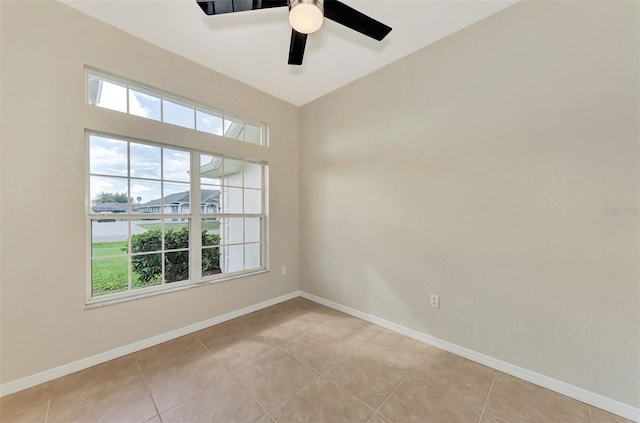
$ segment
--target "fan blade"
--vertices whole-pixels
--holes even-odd
[[[288,0],[197,0],[198,4],[205,14],[209,15],[213,15],[261,9],[276,7],[288,6]]]
[[[302,64],[305,48],[307,38],[307,34],[300,33],[292,29],[292,33],[291,38],[288,65],[300,65]]]
[[[337,0],[324,0],[324,15],[325,17],[365,35],[380,41],[392,30],[392,28],[360,12]]]

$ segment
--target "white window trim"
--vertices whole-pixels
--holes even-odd
[[[86,129],[84,142],[85,146],[85,267],[86,292],[85,308],[94,308],[153,296],[254,275],[270,271],[268,256],[269,247],[268,232],[267,188],[268,162],[238,158],[221,153],[198,150],[181,146],[139,139],[127,136]],[[188,218],[191,222],[189,229],[189,246],[190,278],[184,281],[174,282],[131,290],[131,266],[128,265],[128,287],[127,291],[93,297],[92,270],[92,221],[105,216],[91,211],[90,172],[90,136],[98,136],[189,152],[191,156],[190,177],[191,202],[189,214],[162,214],[119,213],[113,218],[127,220],[130,234],[130,226],[133,219],[144,217],[156,218],[162,221],[173,218]],[[208,155],[262,165],[261,174],[261,213],[202,213],[200,206],[201,200],[200,177],[200,155]],[[201,268],[202,248],[202,218],[261,218],[261,267],[252,269],[211,275],[203,277]],[[131,237],[129,237],[128,259],[134,254],[131,250]],[[127,174],[128,185],[131,178],[129,164]],[[237,245],[245,245],[246,234],[243,227],[243,243]],[[163,249],[164,253],[164,237],[162,237]],[[192,207],[195,203],[199,207]],[[245,258],[243,254],[243,266]],[[162,265],[164,271],[164,259]]]

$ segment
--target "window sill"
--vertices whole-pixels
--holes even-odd
[[[233,275],[227,277],[211,280],[202,280],[198,282],[150,292],[145,292],[114,298],[98,299],[88,300],[85,304],[84,310],[89,310],[120,303],[142,299],[159,295],[162,295],[179,291],[210,285],[241,278],[248,277],[269,272],[269,269],[260,269],[252,272]]]

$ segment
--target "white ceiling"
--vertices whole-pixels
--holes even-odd
[[[301,106],[423,47],[513,4],[517,0],[342,0],[348,5],[392,27],[391,33],[380,43],[327,19],[319,32],[309,35],[302,67],[287,65],[289,44],[291,32],[285,7],[212,16],[205,16],[194,0],[59,0],[72,7],[144,40],[296,105]]]

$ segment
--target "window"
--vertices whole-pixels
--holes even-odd
[[[262,267],[263,241],[262,237],[263,217],[262,213],[263,203],[262,187],[263,175],[263,165],[240,160],[226,159],[221,157],[201,154],[200,159],[200,191],[203,199],[220,192],[219,212],[216,212],[215,207],[209,208],[202,204],[202,228],[218,225],[221,237],[219,246],[203,241],[202,256],[214,257],[219,254],[221,258],[221,268],[231,272],[248,271]],[[203,259],[202,275],[206,276],[209,272]]]
[[[227,115],[208,106],[200,105],[193,101],[187,100],[152,87],[118,77],[105,74],[96,70],[86,69],[87,100],[90,105],[109,109],[198,131],[259,145],[267,145],[266,138],[267,129],[266,125]]]
[[[265,260],[265,164],[183,149],[92,133],[87,134],[89,158],[88,211],[87,215],[90,252],[88,267],[88,302],[123,297],[223,279],[266,269]]]

